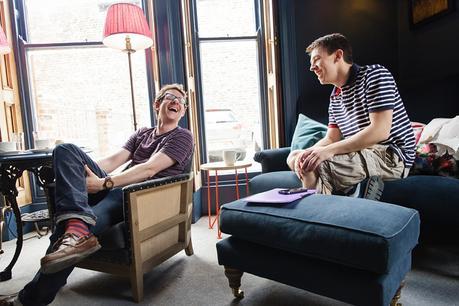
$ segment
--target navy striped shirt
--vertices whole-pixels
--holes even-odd
[[[156,135],[156,128],[148,128],[144,127],[136,131],[128,140],[123,147],[131,153],[131,166],[138,164],[144,163],[155,153],[160,152],[165,154],[177,162],[174,165],[159,172],[153,177],[156,178],[171,176],[183,173],[189,164],[192,155],[193,147],[193,138],[191,133],[189,130],[178,127],[160,135]]]
[[[370,124],[369,113],[392,109],[393,111],[392,125],[389,138],[379,144],[389,145],[404,162],[405,166],[409,167],[413,164],[415,153],[415,141],[414,132],[400,96],[394,79],[390,72],[384,67],[380,65],[359,66],[353,63],[348,81],[341,89],[335,87],[330,97],[329,112],[329,127],[338,127],[345,138],[352,136],[366,127]]]

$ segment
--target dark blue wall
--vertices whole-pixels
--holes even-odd
[[[304,51],[308,44],[318,37],[333,32],[340,32],[346,35],[353,45],[354,61],[359,64],[381,64],[388,68],[395,77],[410,117],[414,121],[428,122],[434,117],[452,117],[459,114],[459,105],[455,88],[459,85],[459,58],[455,54],[459,46],[459,12],[457,11],[414,30],[409,29],[408,1],[364,0],[324,0],[318,1],[306,0],[279,0],[279,8],[281,57],[283,88],[294,88],[284,93],[285,145],[289,145],[296,123],[297,114],[301,113],[327,124],[328,97],[332,89],[331,85],[324,86],[320,85],[313,73],[309,71],[309,57]],[[456,0],[456,7],[459,7],[459,0]]]
[[[399,57],[399,86],[401,94],[412,120],[427,123],[432,119],[438,117],[452,117],[459,114],[458,92],[459,82],[459,58],[457,54],[459,47],[459,6],[459,0],[455,0],[456,11],[414,29],[410,29],[408,20],[409,12],[408,1],[398,1],[398,22],[399,26],[398,35]]]

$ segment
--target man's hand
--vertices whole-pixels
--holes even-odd
[[[301,157],[303,152],[299,152],[296,156],[294,162],[294,167],[293,169],[296,174],[301,181],[302,179],[302,171],[300,161],[301,161]]]
[[[313,171],[325,160],[327,160],[334,156],[334,153],[326,146],[322,147],[312,147],[305,150],[298,157],[297,162],[299,165],[300,170],[307,171]]]
[[[84,165],[87,177],[86,176],[86,181],[87,189],[88,193],[96,193],[102,190],[103,190],[104,179],[100,178],[92,172],[92,170],[86,165]]]

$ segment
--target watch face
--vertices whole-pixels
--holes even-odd
[[[114,183],[111,178],[112,177],[106,177],[105,180],[104,185],[105,189],[109,189],[113,188]]]

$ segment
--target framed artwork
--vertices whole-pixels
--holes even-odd
[[[410,27],[413,29],[432,21],[437,19],[455,10],[455,0],[409,0],[410,8],[409,7],[410,21]]]

